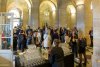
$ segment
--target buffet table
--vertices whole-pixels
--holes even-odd
[[[47,55],[48,54],[44,54],[48,51],[45,50],[41,51],[40,48],[36,48],[32,46],[30,46],[28,50],[23,53],[16,56],[15,62],[15,64],[16,62],[15,67],[51,67],[51,63],[50,65],[49,60],[47,60],[47,58],[44,58],[43,54],[46,55],[45,57],[47,57]],[[65,58],[64,56],[64,61],[65,67],[74,67],[74,56],[73,55],[67,47],[68,46],[62,45],[61,47],[63,48],[64,54]]]

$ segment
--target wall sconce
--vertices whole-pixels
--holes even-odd
[[[48,16],[49,14],[49,10],[45,10],[44,12],[44,16]]]
[[[92,1],[90,7],[92,11],[93,8]]]
[[[76,12],[76,10],[72,8],[71,9],[71,14],[75,14]]]
[[[71,14],[75,14],[76,12],[76,10],[74,6],[73,5],[69,5],[68,8],[70,9],[71,13]]]
[[[49,12],[47,12],[46,11],[45,16],[48,16],[49,14]]]
[[[52,11],[56,11],[56,9],[54,5],[52,6],[50,7],[52,7]]]

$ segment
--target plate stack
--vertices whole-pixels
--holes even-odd
[[[44,57],[43,59],[39,50],[39,48],[35,48],[31,46],[29,49],[28,49],[23,53],[19,55],[21,66],[28,67],[32,67],[40,65],[45,63]]]
[[[66,45],[67,44],[62,44],[61,46],[64,52],[64,56],[66,56],[70,54],[71,52],[71,51],[68,46],[68,44]]]

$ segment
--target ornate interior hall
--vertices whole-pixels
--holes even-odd
[[[56,44],[56,38],[59,42],[59,47],[61,47],[63,51],[64,55],[64,66],[61,67],[100,67],[100,36],[100,6],[100,0],[0,0],[0,67],[58,67],[61,65],[55,66],[52,65],[55,64],[50,62],[52,50],[56,47],[55,42]],[[81,43],[83,48],[80,47]]]

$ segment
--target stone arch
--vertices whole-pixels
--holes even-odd
[[[74,5],[72,1],[66,1],[66,0],[63,1],[61,3],[63,4],[60,5],[60,7],[59,7],[59,16],[60,18],[59,19],[60,24],[62,27],[69,27],[69,28],[72,28],[73,26],[75,26],[75,23],[76,23],[76,14],[75,17],[71,17],[71,9],[74,9],[76,13],[76,7],[75,7],[75,4]],[[69,7],[69,4],[71,7]],[[63,16],[65,19],[63,19]],[[73,24],[70,23],[73,23]],[[74,24],[74,25],[73,25]]]
[[[13,5],[17,3],[14,2],[10,4],[7,8],[7,12],[13,8],[16,8],[20,10],[21,11],[23,11],[23,8],[22,7],[18,5],[16,7]]]
[[[12,2],[8,4],[7,8],[7,12],[12,9],[15,8],[19,9],[19,10],[21,14],[21,23],[22,21],[21,25],[22,23],[22,28],[25,29],[26,29],[26,24],[28,24],[29,18],[29,11],[27,3],[26,3],[25,7],[26,6],[25,8],[22,4],[21,6],[21,3],[20,3],[16,5],[15,6],[16,2],[12,1]],[[20,1],[19,0],[19,2],[20,2]],[[27,15],[27,16],[26,17],[26,15]]]
[[[20,25],[21,27],[22,22],[22,20],[21,22],[23,15],[22,17],[22,13],[20,9],[16,8],[13,8],[7,12],[9,13],[13,13],[14,14],[13,17],[13,21],[12,19],[13,23],[13,29],[15,26],[19,26]],[[9,15],[8,18],[10,18]]]
[[[51,2],[57,9],[57,0],[42,0],[44,1],[40,1],[40,5],[39,5],[40,7],[42,3],[45,2],[49,2],[50,3]]]
[[[56,5],[51,1],[46,0],[46,1],[41,2],[41,3],[39,7],[40,21],[40,27],[43,27],[45,24],[46,23],[50,26],[55,26],[56,18]],[[51,18],[51,19],[50,20],[50,18]]]

